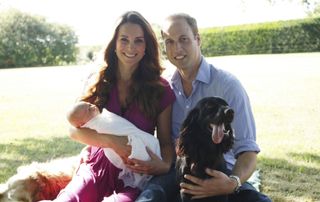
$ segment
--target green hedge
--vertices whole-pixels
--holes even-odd
[[[301,20],[279,21],[280,22],[265,23],[242,25],[214,28],[201,29],[200,33],[202,41],[202,53],[206,56],[231,55],[248,54],[284,53],[303,52],[315,52],[320,51],[320,18],[309,18]]]

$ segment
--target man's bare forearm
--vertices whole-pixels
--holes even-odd
[[[246,182],[250,177],[255,170],[256,169],[257,153],[255,152],[245,152],[240,155],[239,156],[233,169],[232,174],[237,176],[240,178],[241,182],[242,183]]]

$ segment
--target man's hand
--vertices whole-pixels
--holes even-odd
[[[136,159],[128,159],[126,166],[132,170],[133,172],[146,174],[153,175],[163,174],[164,173],[169,171],[170,165],[169,166],[163,161],[154,153],[147,147],[146,148],[148,153],[151,159],[147,161],[144,161]]]
[[[193,195],[192,199],[196,199],[208,197],[212,196],[223,195],[233,193],[233,191],[237,185],[235,181],[231,179],[225,174],[222,172],[215,170],[210,169],[206,169],[206,173],[211,176],[212,176],[212,178],[206,179],[202,179],[189,175],[185,175],[184,177],[189,180],[196,184],[181,183],[180,185],[181,189],[180,191],[184,193],[187,193]]]

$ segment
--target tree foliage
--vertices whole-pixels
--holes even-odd
[[[45,66],[66,64],[74,62],[76,59],[77,50],[76,46],[78,39],[73,30],[69,26],[52,23],[48,23],[45,18],[39,16],[35,16],[12,9],[0,13],[0,67],[15,67],[38,66]]]
[[[268,1],[271,5],[275,6],[277,3],[282,2],[288,2],[290,3],[294,1],[300,3],[303,8],[304,8],[306,13],[311,17],[315,17],[320,16],[320,0],[265,0]]]

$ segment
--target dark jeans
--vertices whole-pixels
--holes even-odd
[[[136,202],[180,202],[179,186],[176,180],[176,174],[173,166],[168,173],[164,175],[155,176],[150,180],[145,188],[136,200]],[[230,202],[271,202],[271,199],[265,195],[259,192],[250,184],[246,182],[241,187],[239,193],[235,194],[230,194],[228,197]]]
[[[257,191],[251,184],[246,182],[240,188],[239,193],[235,194],[230,194],[229,197],[229,202],[271,202],[271,199],[267,196]]]
[[[143,191],[135,201],[138,202],[157,202],[176,201],[174,200],[169,200],[176,198],[176,197],[179,192],[179,186],[176,179],[176,175],[174,166],[173,165],[167,174],[166,174],[153,177],[147,184]]]

